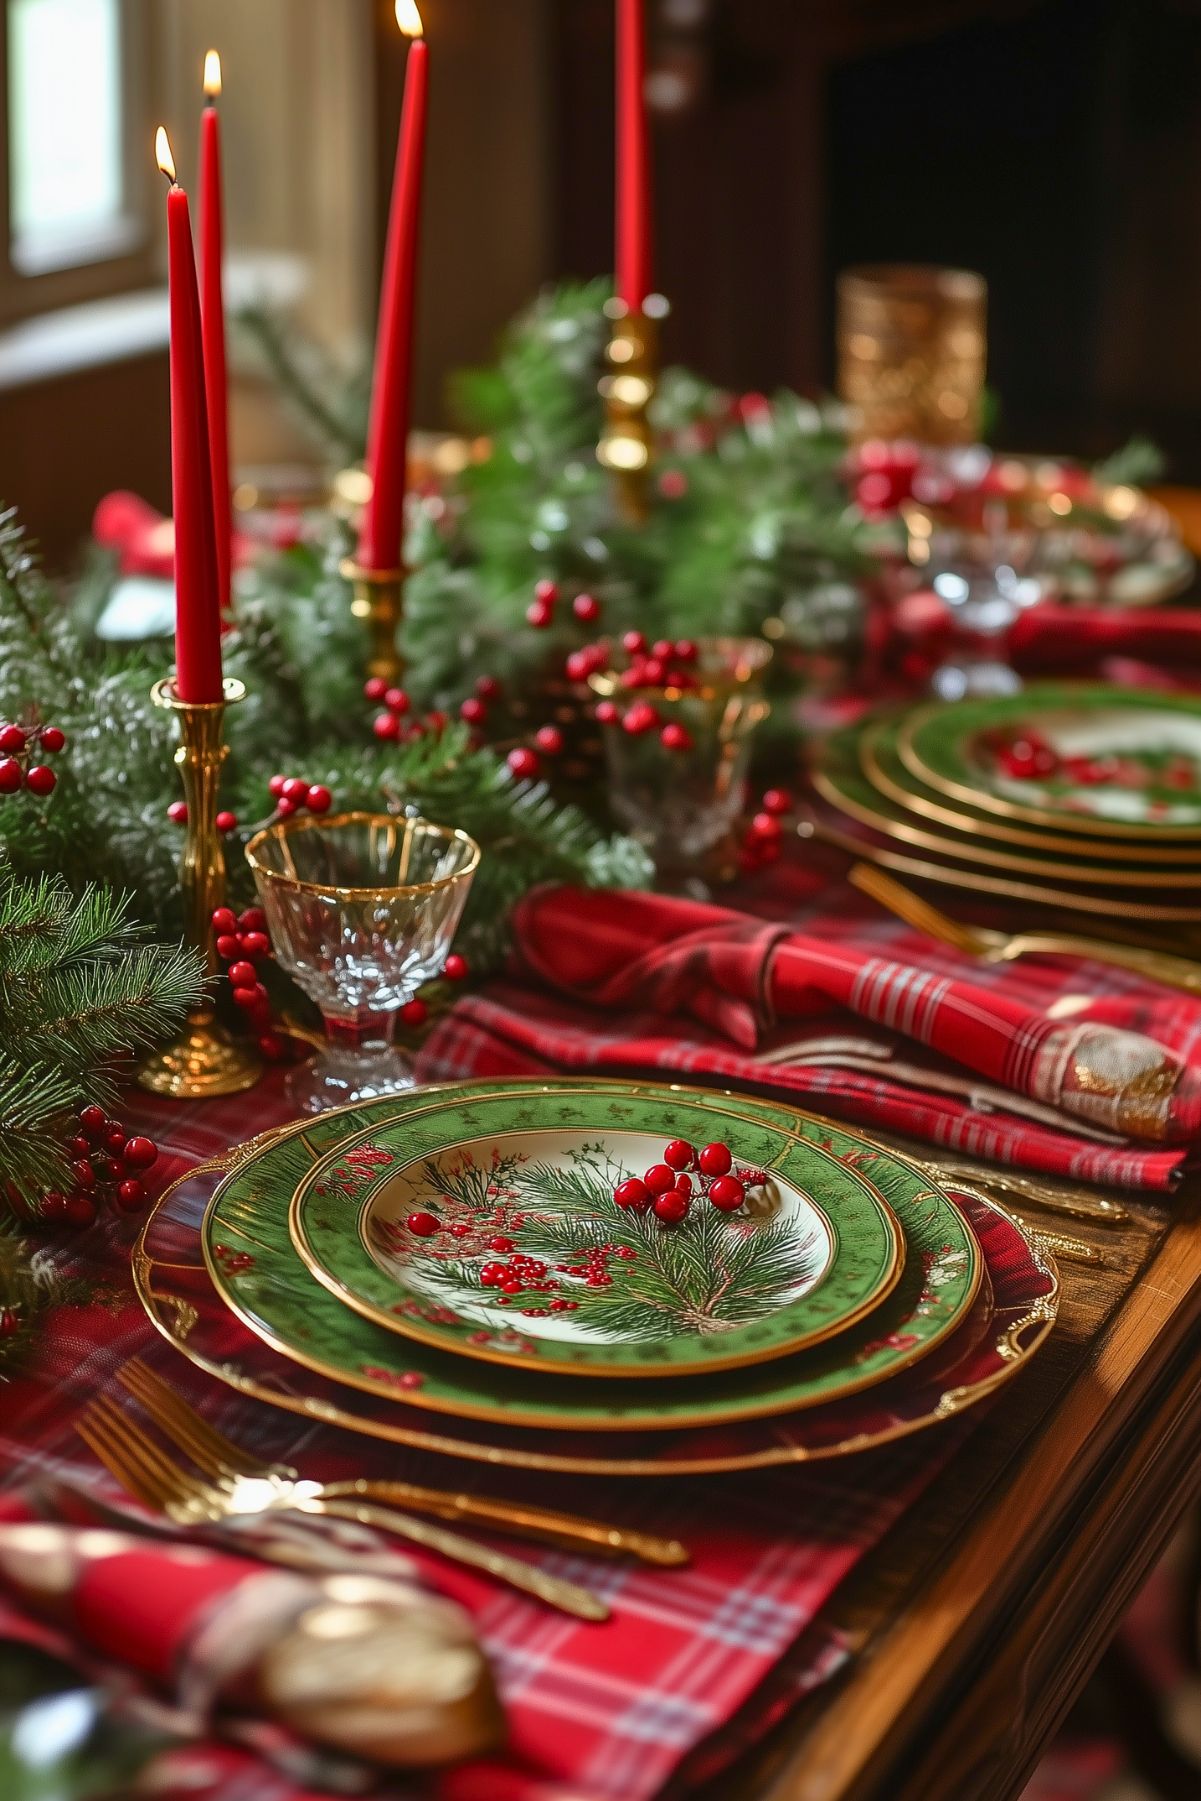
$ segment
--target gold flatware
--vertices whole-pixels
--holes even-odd
[[[591,1621],[607,1620],[610,1610],[600,1598],[586,1588],[551,1575],[518,1558],[486,1548],[457,1533],[380,1506],[353,1499],[326,1501],[308,1492],[314,1485],[244,1477],[218,1482],[201,1478],[175,1462],[155,1439],[104,1397],[98,1397],[85,1408],[74,1429],[125,1490],[182,1526],[199,1526],[237,1519],[268,1518],[274,1511],[349,1520],[384,1531],[489,1575],[565,1613]]]
[[[1100,1194],[1081,1197],[1045,1183],[1036,1178],[967,1162],[922,1159],[923,1166],[941,1186],[954,1186],[957,1181],[981,1183],[1030,1205],[1099,1226],[1114,1227],[1141,1223],[1124,1206]]]
[[[689,1552],[680,1542],[541,1507],[475,1495],[427,1488],[401,1481],[360,1479],[306,1485],[321,1500],[359,1499],[389,1504],[449,1521],[470,1523],[484,1529],[544,1542],[576,1552],[605,1556],[628,1556],[658,1567],[676,1567],[689,1562]],[[133,1359],[117,1372],[119,1381],[138,1401],[168,1439],[212,1479],[256,1478],[296,1484],[300,1473],[290,1465],[263,1463],[218,1431],[139,1359]]]
[[[1035,930],[1012,934],[956,921],[877,866],[859,862],[850,869],[848,881],[902,920],[972,957],[991,964],[1005,963],[1027,955],[1078,956],[1128,970],[1162,984],[1201,995],[1201,965],[1168,952],[1105,941],[1070,932]]]

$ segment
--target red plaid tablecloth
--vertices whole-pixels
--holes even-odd
[[[820,851],[791,856],[740,890],[738,906],[711,907],[661,896],[546,890],[527,898],[516,914],[518,949],[512,978],[465,997],[436,1027],[422,1051],[421,1070],[427,1080],[558,1072],[654,1076],[770,1094],[867,1125],[900,1131],[966,1155],[1111,1185],[1169,1191],[1196,1150],[1201,1128],[1201,1010],[1195,997],[1102,964],[1063,957],[986,966],[912,930],[832,874],[830,860]],[[1133,1143],[1115,1130],[1113,1108],[1101,1093],[1101,1076],[1134,1092],[1154,1088],[1159,1111],[1145,1123],[1161,1141]]]
[[[505,1754],[420,1785],[386,1780],[376,1792],[389,1798],[434,1792],[441,1801],[641,1801],[673,1778],[688,1784],[724,1764],[806,1690],[828,1679],[844,1659],[844,1647],[821,1623],[821,1609],[847,1573],[922,1491],[953,1442],[942,1435],[816,1469],[678,1482],[537,1481],[525,1491],[543,1502],[681,1536],[695,1554],[688,1570],[662,1572],[521,1546],[521,1552],[603,1593],[613,1607],[612,1621],[599,1627],[570,1620],[465,1571],[409,1551],[433,1587],[461,1601],[472,1614],[496,1669],[512,1732]],[[65,1478],[119,1498],[72,1430],[77,1411],[98,1391],[122,1397],[113,1374],[130,1356],[142,1355],[232,1437],[316,1476],[389,1473],[444,1486],[479,1483],[492,1491],[523,1492],[523,1478],[417,1456],[328,1429],[309,1427],[219,1387],[153,1333],[133,1295],[127,1273],[132,1227],[107,1221],[68,1245],[66,1263],[91,1289],[90,1299],[54,1310],[30,1364],[0,1394],[0,1486],[29,1488],[40,1477]],[[128,1114],[163,1146],[155,1176],[165,1183],[196,1161],[287,1116],[276,1074],[247,1095],[189,1107],[139,1099]],[[213,1744],[197,1748],[223,1800],[298,1801],[318,1791],[269,1770],[259,1759]],[[0,1614],[0,1631],[19,1629],[19,1614]],[[45,1628],[29,1621],[25,1628],[36,1643]]]

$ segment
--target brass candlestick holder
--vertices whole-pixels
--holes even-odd
[[[382,571],[366,568],[352,558],[345,558],[340,565],[340,573],[352,586],[351,610],[354,616],[368,622],[371,636],[371,650],[367,667],[369,676],[381,678],[390,684],[397,682],[403,673],[404,664],[397,648],[396,640],[402,614],[404,571],[400,569]]]
[[[222,730],[226,705],[244,699],[245,687],[239,680],[225,679],[223,700],[209,703],[185,702],[178,697],[173,680],[156,683],[152,693],[154,704],[178,714],[181,741],[174,759],[180,770],[188,812],[181,874],[187,942],[201,952],[210,986],[218,968],[212,925],[212,911],[224,904],[226,883],[224,851],[216,820],[219,773],[227,753]],[[227,1032],[217,1019],[210,997],[189,1012],[183,1031],[173,1042],[150,1054],[139,1066],[138,1083],[151,1092],[180,1099],[203,1099],[238,1092],[252,1085],[261,1075],[261,1064],[255,1052]]]
[[[653,458],[653,441],[649,415],[657,384],[660,322],[667,312],[666,302],[657,296],[649,296],[641,311],[634,311],[618,300],[610,301],[605,308],[613,327],[606,355],[609,369],[599,384],[606,409],[605,427],[597,452],[600,463],[613,474],[619,514],[633,524],[643,524],[648,516]]]

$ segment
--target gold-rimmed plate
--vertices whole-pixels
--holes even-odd
[[[993,840],[1087,861],[1098,853],[1098,839],[1065,835],[1049,827],[1024,827],[963,801],[957,805],[920,782],[905,766],[897,748],[897,731],[904,717],[895,714],[863,723],[857,743],[862,770],[877,792],[899,809],[943,827]],[[1115,862],[1153,863],[1164,868],[1196,867],[1197,880],[1201,885],[1201,846],[1166,841],[1152,845],[1115,838],[1104,840],[1104,855]]]
[[[927,787],[1007,820],[1105,839],[1124,838],[1151,844],[1201,840],[1201,701],[1194,697],[1089,684],[1042,683],[1012,695],[970,698],[950,704],[938,703],[916,710],[897,728],[897,753],[907,770]],[[1050,767],[1040,772],[1032,767],[1017,775],[1006,767],[1005,749],[1019,737],[1050,752]],[[1087,781],[1073,772],[1091,763]]]
[[[295,1249],[315,1278],[347,1305],[382,1327],[461,1356],[533,1370],[585,1376],[674,1377],[741,1368],[798,1352],[846,1330],[879,1305],[900,1278],[903,1247],[895,1216],[869,1180],[814,1143],[677,1092],[666,1113],[663,1090],[572,1082],[545,1085],[536,1103],[521,1094],[446,1096],[343,1139],[299,1183],[287,1222]],[[729,1145],[747,1198],[736,1213],[724,1214],[702,1197],[698,1170],[684,1176],[692,1195],[684,1217],[671,1224],[616,1202],[621,1185],[662,1161],[668,1136],[696,1151],[716,1137]]]
[[[983,841],[979,833],[967,831],[958,836],[937,832],[918,821],[901,805],[876,788],[860,760],[860,728],[853,726],[833,734],[824,742],[821,761],[812,773],[813,785],[822,798],[838,811],[886,837],[945,858],[1021,876],[1031,876],[1093,888],[1105,887],[1125,891],[1145,889],[1152,893],[1166,890],[1193,893],[1201,900],[1201,869],[1152,868],[1099,861],[1077,862],[1061,857],[1038,857]]]
[[[414,1408],[460,1418],[554,1430],[603,1432],[717,1424],[791,1411],[873,1385],[926,1354],[958,1321],[971,1304],[981,1269],[978,1247],[957,1211],[935,1184],[885,1146],[807,1115],[796,1113],[791,1132],[882,1194],[890,1206],[938,1237],[936,1294],[903,1345],[896,1342],[889,1323],[913,1304],[913,1285],[930,1276],[909,1254],[918,1226],[905,1226],[907,1256],[898,1286],[865,1321],[829,1342],[785,1358],[665,1385],[613,1378],[601,1385],[526,1367],[518,1377],[510,1368],[469,1360],[381,1329],[316,1284],[295,1251],[287,1226],[292,1197],[309,1171],[331,1150],[450,1093],[463,1100],[499,1093],[520,1095],[536,1119],[561,1107],[570,1118],[573,1092],[606,1089],[618,1104],[632,1096],[655,1099],[669,1119],[674,1107],[706,1104],[714,1124],[751,1130],[768,1122],[733,1097],[671,1084],[563,1080],[548,1082],[446,1084],[300,1122],[257,1152],[225,1179],[210,1206],[201,1234],[212,1281],[237,1317],[267,1344],[313,1372],[383,1398],[405,1397]],[[523,1335],[516,1329],[505,1348],[522,1354]]]
[[[705,1431],[592,1439],[564,1433],[553,1439],[521,1429],[435,1422],[406,1404],[404,1392],[383,1400],[322,1378],[272,1351],[240,1325],[217,1296],[200,1250],[199,1227],[211,1197],[242,1149],[182,1177],[159,1201],[142,1230],[134,1255],[134,1277],[140,1299],[157,1331],[193,1366],[243,1395],[313,1423],[330,1424],[414,1451],[462,1459],[490,1467],[629,1477],[679,1476],[779,1466],[851,1454],[907,1436],[980,1404],[1018,1373],[1052,1329],[1059,1301],[1053,1260],[993,1202],[966,1194],[960,1200],[982,1244],[987,1265],[973,1305],[957,1330],[916,1366],[862,1395],[775,1420]],[[797,1117],[787,1106],[740,1097],[740,1104],[782,1125]],[[915,1297],[913,1319],[900,1321],[896,1332],[903,1338],[937,1295],[937,1278]]]

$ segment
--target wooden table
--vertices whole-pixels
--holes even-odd
[[[1201,1491],[1201,1194],[1158,1205],[1122,1198],[1135,1218],[1130,1226],[1088,1226],[1027,1208],[1031,1223],[1076,1236],[1102,1251],[1101,1265],[1059,1258],[1064,1295],[1058,1327],[1032,1363],[981,1419],[928,1499],[857,1571],[833,1609],[859,1653],[843,1677],[808,1700],[757,1752],[705,1793],[733,1801],[1012,1801],[1018,1794],[1189,1504]]]

